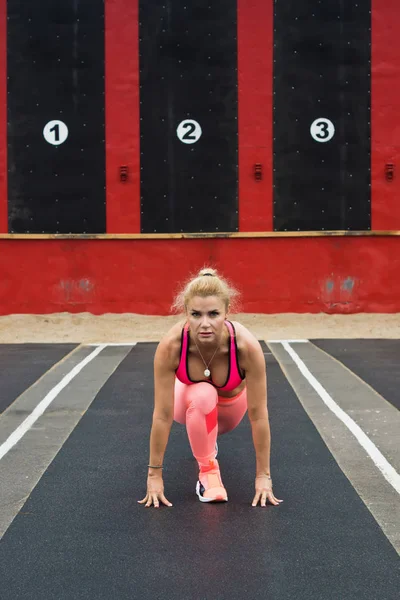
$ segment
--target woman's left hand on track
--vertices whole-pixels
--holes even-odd
[[[154,505],[155,508],[159,508],[160,502],[165,505],[171,507],[172,503],[168,501],[164,494],[164,487],[163,480],[162,476],[158,475],[149,475],[147,479],[147,491],[146,495],[143,499],[138,501],[138,503],[143,504],[147,507]]]
[[[256,506],[260,500],[260,506],[266,506],[266,499],[273,505],[280,505],[278,504],[284,501],[276,498],[273,493],[272,488],[272,481],[266,476],[260,476],[255,478],[255,488],[256,492],[251,506]]]

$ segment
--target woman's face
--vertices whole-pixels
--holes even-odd
[[[196,340],[208,345],[213,345],[221,343],[221,339],[224,329],[224,324],[227,314],[224,303],[218,296],[210,296],[204,297],[194,296],[188,303],[186,309],[187,317],[189,324],[190,332],[195,336]]]

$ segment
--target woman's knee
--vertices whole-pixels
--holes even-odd
[[[216,389],[212,385],[205,382],[200,382],[189,387],[187,391],[187,400],[189,407],[201,410],[204,414],[208,414],[216,407],[218,400],[218,395]]]

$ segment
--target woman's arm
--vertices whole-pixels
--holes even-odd
[[[248,405],[248,414],[252,430],[252,434],[256,457],[255,495],[252,502],[253,507],[260,501],[261,506],[265,506],[267,498],[274,505],[278,505],[283,501],[273,496],[270,464],[271,436],[267,403],[267,379],[264,355],[259,342],[247,331],[245,359],[243,365],[246,372],[247,399]]]
[[[148,467],[147,490],[145,498],[139,502],[148,507],[153,504],[158,509],[160,501],[169,506],[173,505],[165,498],[162,471],[162,467],[165,453],[173,420],[174,402],[175,369],[173,347],[168,339],[161,341],[156,351],[154,362],[154,405],[152,425],[150,435],[150,442],[149,463],[152,467]]]
[[[161,342],[156,351],[154,362],[154,406],[151,433],[150,434],[150,449],[149,464],[159,466],[163,464],[163,460],[169,437],[171,427],[173,422],[174,400],[175,372],[171,365],[171,359],[169,350],[167,345]],[[149,469],[149,471],[155,471],[155,469]]]
[[[267,405],[267,385],[265,361],[263,353],[259,343],[255,340],[248,343],[246,366],[246,379],[248,406],[248,414],[252,429],[252,433],[256,457],[256,476],[270,476],[270,451],[271,439],[268,410]]]

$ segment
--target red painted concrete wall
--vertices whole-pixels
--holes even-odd
[[[181,240],[0,240],[0,314],[70,312],[167,314],[178,284],[206,263],[216,266],[243,291],[242,311],[268,313],[291,312],[324,312],[339,313],[362,312],[400,312],[400,237],[313,237],[304,238],[203,239]],[[238,0],[239,94],[239,207],[240,231],[272,231],[272,46],[273,0]],[[140,152],[138,70],[138,1],[122,4],[122,0],[106,0],[106,116],[107,146],[107,233],[138,233],[140,229]],[[400,16],[397,0],[373,0],[372,23],[372,141],[371,161],[372,184],[372,228],[376,230],[400,230],[400,202],[399,187],[400,127],[397,108],[400,100],[400,43],[398,39]],[[7,233],[6,44],[6,0],[0,0],[0,233]],[[397,171],[394,181],[389,184],[383,176],[386,162],[393,162]],[[254,181],[253,170],[255,161],[263,164],[264,178],[259,184]],[[130,180],[123,185],[119,179],[120,165],[129,166]]]
[[[6,0],[0,0],[0,232],[7,233],[8,229],[8,216],[7,167],[7,50],[6,25],[7,21]]]
[[[105,82],[106,90],[106,205],[107,233],[140,233],[140,151],[139,108],[139,65],[138,42],[138,0],[130,2],[105,0],[105,36],[106,66]],[[128,166],[128,179],[126,183],[120,183],[120,166]]]
[[[371,108],[372,118],[371,122],[372,132],[371,164],[372,206],[372,230],[400,230],[400,122],[399,117],[400,85],[400,42],[399,38],[400,18],[399,4],[397,0],[372,0],[372,75]],[[388,183],[385,178],[385,166],[388,162],[395,165],[395,177],[393,182]]]
[[[89,312],[96,314],[107,312],[132,312],[146,314],[167,314],[178,286],[189,274],[208,264],[216,266],[242,291],[242,311],[266,313],[289,312],[307,313],[400,312],[400,258],[398,238],[293,238],[170,240],[26,240],[2,241],[0,245],[0,314],[18,313]]]
[[[238,110],[239,138],[239,231],[273,231],[272,175],[273,171],[272,156],[273,130],[273,43],[273,0],[238,0],[238,36]],[[254,166],[257,162],[262,165],[263,179],[256,183],[254,176]]]

